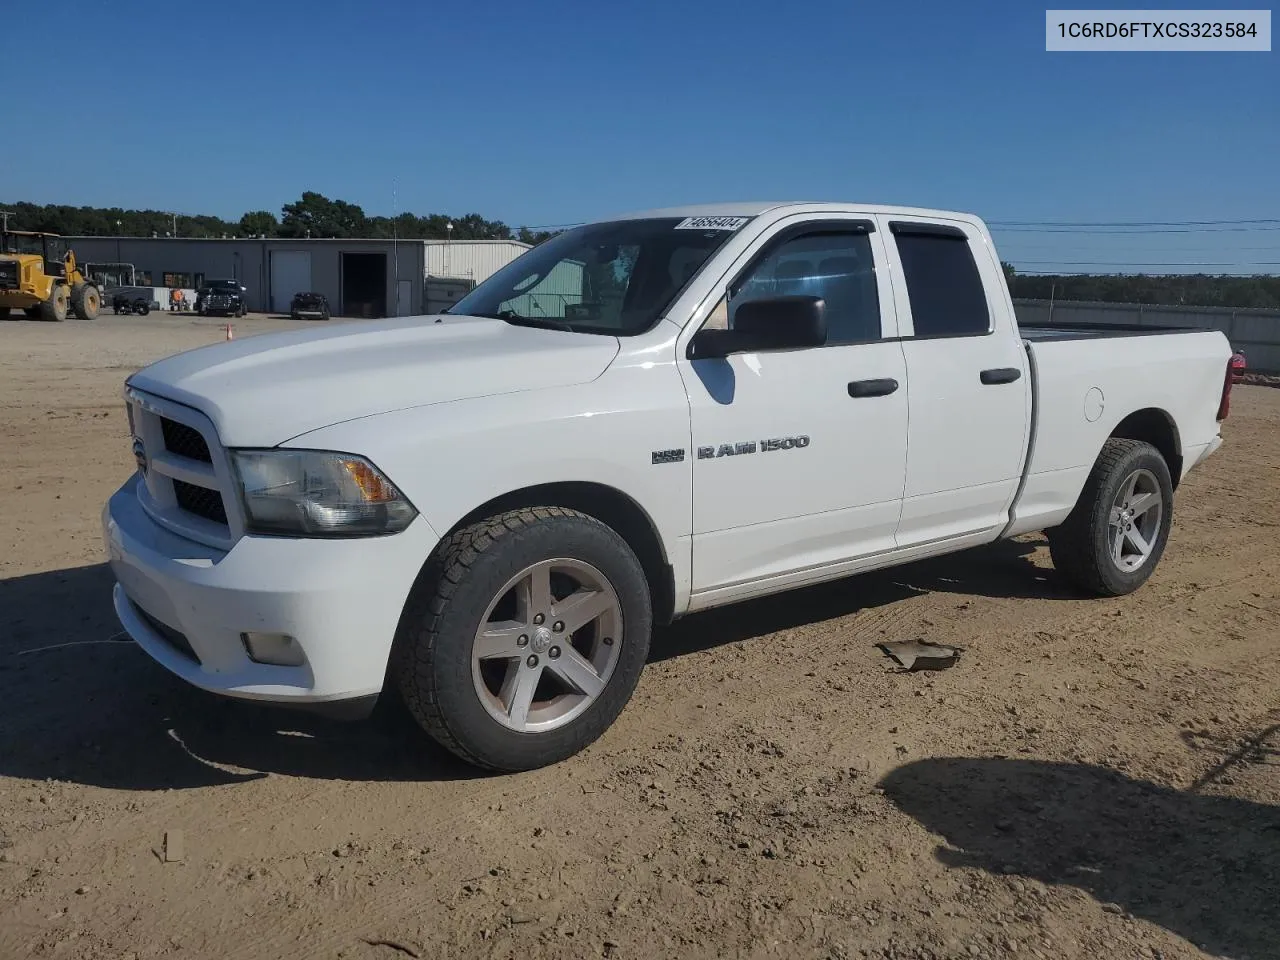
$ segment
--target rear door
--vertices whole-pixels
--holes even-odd
[[[900,548],[959,537],[994,537],[1005,524],[1021,475],[1028,439],[1030,400],[1028,360],[1016,327],[998,259],[985,235],[970,222],[882,216],[888,247],[910,392],[906,482],[897,542]]]
[[[867,216],[844,219],[789,218],[769,229],[726,274],[715,306],[700,326],[731,328],[736,307],[751,299],[793,294],[821,296],[826,300],[827,345],[797,350],[737,354],[726,358],[678,360],[689,398],[694,466],[693,586],[695,607],[755,592],[763,580],[775,585],[805,579],[809,571],[893,548],[905,474],[907,414],[907,378],[890,295],[880,282],[887,272],[882,241]]]

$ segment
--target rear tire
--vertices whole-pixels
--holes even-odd
[[[637,558],[619,534],[593,517],[558,507],[533,507],[500,514],[457,531],[440,545],[415,585],[401,619],[389,672],[414,719],[442,746],[473,765],[496,771],[530,770],[563,760],[591,744],[611,725],[631,697],[648,655],[652,616],[648,584]]]
[[[1109,438],[1093,468],[1076,505],[1062,525],[1047,532],[1051,554],[1056,569],[1082,590],[1100,596],[1120,596],[1134,591],[1150,577],[1163,554],[1172,522],[1173,490],[1168,465],[1157,449],[1143,441]]]
[[[145,302],[140,301],[135,305],[134,309],[137,314],[141,316],[145,316],[149,314],[151,309],[149,304]]]
[[[92,283],[76,284],[72,291],[71,305],[75,315],[79,320],[90,321],[95,320],[99,315],[101,307],[101,300],[99,291]]]
[[[55,284],[49,298],[39,305],[41,319],[47,322],[62,322],[66,320],[70,305],[69,292],[67,286],[60,284]]]

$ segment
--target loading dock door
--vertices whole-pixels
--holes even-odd
[[[271,308],[273,312],[281,313],[288,312],[294,293],[312,291],[311,264],[311,251],[272,251],[270,255],[271,273]]]
[[[388,316],[388,299],[394,297],[394,289],[390,287],[387,271],[387,253],[341,252],[341,288],[342,316],[351,317],[379,318]]]
[[[473,284],[469,280],[459,279],[447,279],[431,278],[426,280],[424,292],[424,313],[428,315],[437,314],[444,310],[449,308],[473,288]]]

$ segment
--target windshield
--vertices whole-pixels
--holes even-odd
[[[208,289],[222,291],[239,291],[239,285],[236,280],[212,280],[208,282]]]
[[[716,218],[708,229],[706,218],[668,218],[597,223],[567,231],[537,246],[490,277],[449,309],[449,313],[498,318],[514,324],[544,326],[578,332],[631,336],[650,329],[674,299],[708,259],[748,218]]]
[[[34,254],[43,256],[44,252],[43,238],[39,235],[33,236],[11,233],[5,233],[3,237],[3,252],[10,254]]]

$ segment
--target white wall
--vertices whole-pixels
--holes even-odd
[[[529,249],[530,245],[511,240],[452,241],[426,240],[426,276],[433,277],[468,279],[478,284]]]

